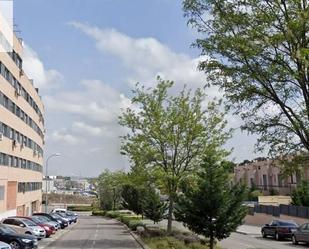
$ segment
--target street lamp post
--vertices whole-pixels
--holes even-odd
[[[47,158],[45,168],[45,191],[46,189],[45,196],[45,211],[47,214],[47,210],[48,194],[47,180],[48,174],[48,163],[51,158],[56,157],[58,157],[62,154],[58,153],[56,153],[51,155]]]

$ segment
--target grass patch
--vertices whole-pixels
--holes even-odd
[[[143,241],[152,249],[208,249],[209,247],[200,243],[185,244],[184,242],[176,239],[177,238],[167,236],[167,237],[146,238],[143,238]]]

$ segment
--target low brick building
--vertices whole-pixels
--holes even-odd
[[[242,182],[249,187],[255,187],[259,189],[265,193],[263,194],[269,194],[272,192],[281,195],[289,195],[293,189],[294,189],[301,180],[298,176],[294,175],[286,177],[281,172],[282,167],[279,162],[279,161],[266,158],[260,158],[249,162],[244,163],[237,165],[234,169],[234,178],[235,182]],[[303,174],[304,178],[309,179],[309,173],[307,169]]]

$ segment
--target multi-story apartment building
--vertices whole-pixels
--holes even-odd
[[[44,133],[44,120],[43,116],[44,110],[43,104],[37,88],[35,88],[32,81],[25,74],[22,67],[22,54],[23,48],[22,41],[14,35],[13,40],[13,50],[9,52],[0,52],[0,218],[12,215],[28,215],[41,209],[42,193],[42,176]],[[3,38],[0,30],[1,40]]]
[[[287,176],[282,175],[282,168],[279,161],[266,158],[261,158],[249,162],[238,165],[234,168],[234,177],[236,182],[242,182],[249,187],[254,187],[262,190],[265,194],[269,194],[270,192],[277,193],[281,195],[288,195],[297,185],[301,181],[300,177],[295,174]],[[304,172],[302,172],[303,179],[309,179],[309,170],[304,168]]]

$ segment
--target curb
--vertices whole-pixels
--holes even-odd
[[[141,239],[139,235],[131,231],[130,232],[131,236],[135,239],[138,244],[144,249],[150,249]]]
[[[131,231],[127,225],[123,223],[118,220],[115,221],[117,221],[124,226],[124,227],[130,234],[141,247],[143,249],[150,249],[142,240],[138,234],[133,232],[134,231]]]

